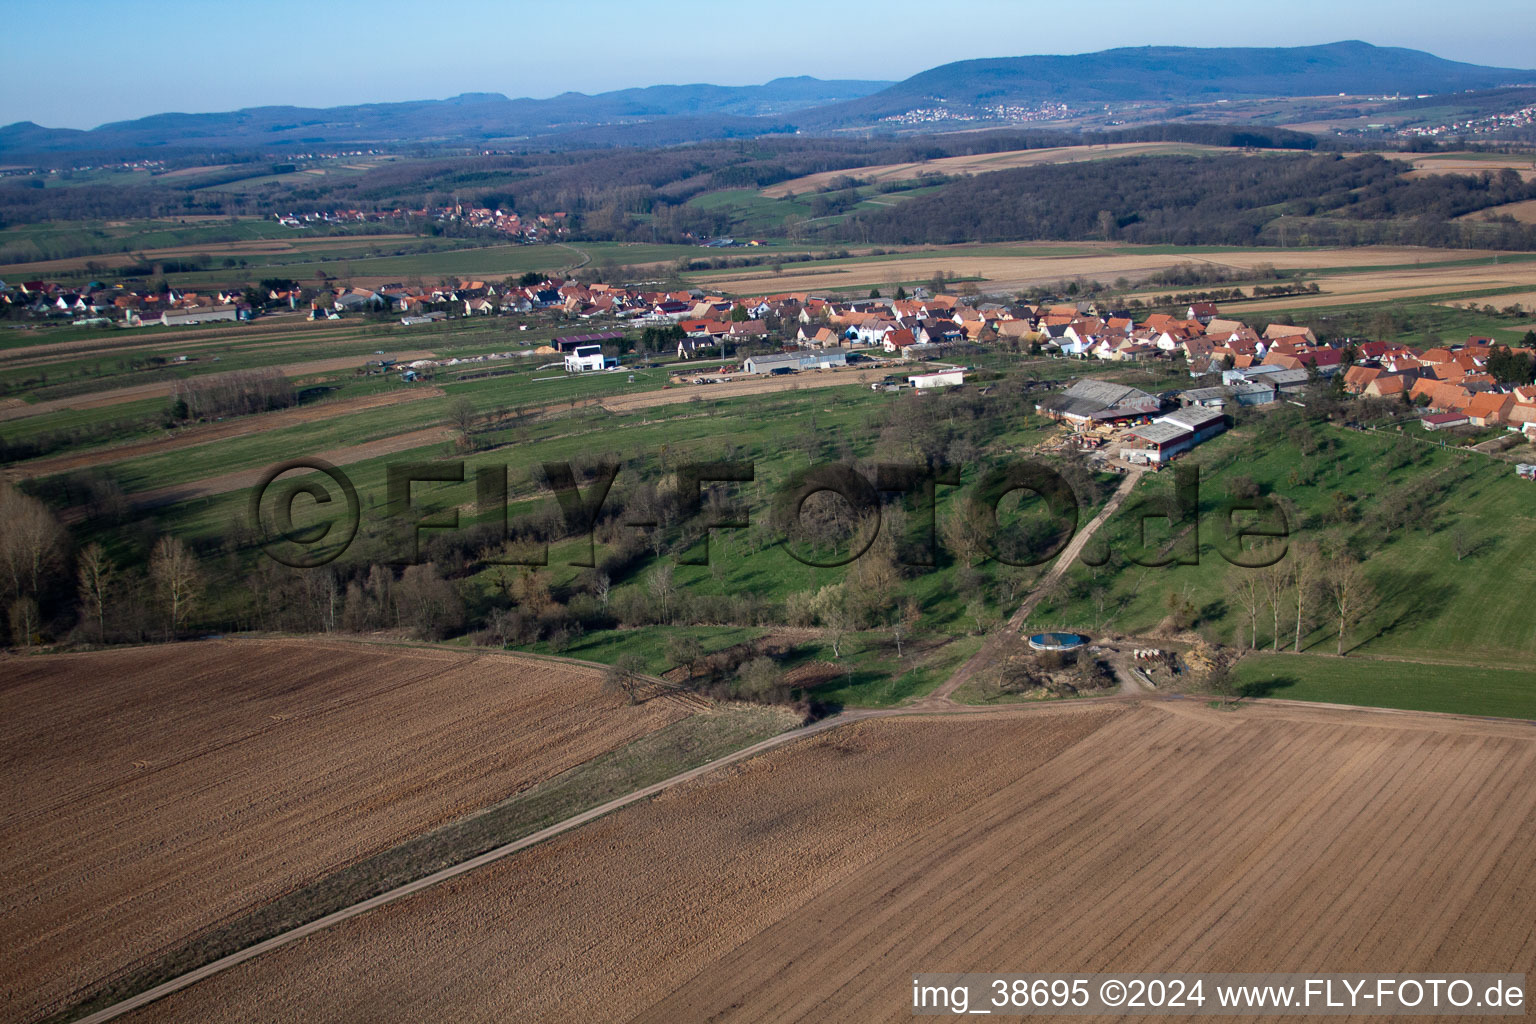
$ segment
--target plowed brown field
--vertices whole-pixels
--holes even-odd
[[[397,648],[335,641],[208,641],[101,653],[0,659],[0,764],[5,778],[0,810],[0,958],[7,978],[0,988],[0,1020],[28,1020],[64,1008],[88,986],[167,952],[192,935],[426,830],[485,807],[686,715],[683,706],[663,699],[631,707],[601,692],[600,672],[585,667],[512,655]]]
[[[731,294],[753,295],[792,291],[817,292],[929,279],[936,271],[987,282],[982,289],[1017,288],[1080,277],[1109,282],[1122,275],[1134,280],[1185,263],[1201,263],[1246,270],[1265,263],[1281,268],[1323,272],[1330,268],[1401,266],[1412,272],[1433,272],[1433,264],[1495,255],[1486,250],[1454,250],[1393,246],[1328,249],[1254,249],[1237,252],[1170,253],[1153,250],[1051,255],[1048,250],[1060,248],[1060,243],[1035,245],[1042,255],[1029,255],[1030,243],[1010,243],[1019,255],[987,254],[975,246],[938,247],[919,256],[908,255],[818,266],[787,266],[781,275],[754,268],[723,274],[697,274],[692,279],[699,287]]]
[[[1536,971],[1536,729],[1516,723],[1477,723],[1422,715],[1268,706],[1220,712],[1192,702],[1037,708],[1017,712],[864,721],[787,746],[677,788],[499,863],[248,962],[139,1011],[135,1021],[334,1021],[813,1021],[908,1020],[913,971]]]

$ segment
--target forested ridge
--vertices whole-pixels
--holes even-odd
[[[523,215],[561,211],[577,216],[600,210],[640,216],[719,188],[762,187],[812,173],[1007,151],[1127,142],[1164,141],[1235,147],[1309,149],[1318,145],[1315,137],[1283,129],[1221,125],[1156,125],[1113,132],[1081,134],[1057,131],[997,131],[966,135],[860,140],[776,137],[708,142],[662,148],[621,147],[544,152],[463,155],[438,153],[388,164],[358,175],[242,191],[222,191],[204,175],[178,189],[173,179],[161,176],[139,185],[88,184],[47,188],[39,177],[0,179],[0,223],[23,224],[48,220],[171,216],[191,214],[260,215],[303,209],[357,208],[374,210],[464,202],[473,205],[514,207]],[[188,155],[175,164],[232,164],[223,184],[270,173],[270,164],[229,152]]]
[[[882,211],[859,214],[842,229],[851,237],[882,243],[912,244],[1025,239],[1102,240],[1181,245],[1364,244],[1387,242],[1435,245],[1490,245],[1502,248],[1536,248],[1536,229],[1510,221],[1490,225],[1454,223],[1452,218],[1507,203],[1536,198],[1536,183],[1525,183],[1517,171],[1405,178],[1409,165],[1373,154],[1348,158],[1335,154],[1255,158],[1238,155],[1137,157],[1092,162],[1037,166],[990,173],[953,181],[937,192]]]

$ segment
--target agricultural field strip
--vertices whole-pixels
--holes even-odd
[[[882,961],[906,964],[937,955],[963,962],[1010,947],[1010,935],[1039,936],[1025,962],[1067,965],[1141,962],[1208,963],[1220,935],[1278,926],[1278,940],[1256,959],[1317,956],[1354,932],[1330,914],[1321,925],[1304,914],[1275,916],[1249,893],[1261,883],[1297,900],[1311,881],[1328,887],[1323,900],[1349,902],[1339,880],[1307,871],[1352,832],[1364,841],[1366,856],[1390,856],[1392,816],[1370,797],[1408,786],[1431,790],[1410,768],[1428,744],[1409,739],[1397,750],[1359,745],[1306,768],[1282,749],[1254,760],[1274,769],[1270,779],[1236,765],[1195,780],[1172,770],[1183,758],[1162,753],[1124,717],[1106,726],[1101,737],[1066,752],[1045,779],[1071,776],[1075,781],[1039,798],[1021,780],[975,810],[964,847],[940,830],[927,830],[888,859],[896,874],[853,879],[754,935],[714,966],[716,977],[740,978],[752,987],[751,997],[767,1019],[786,1019],[807,1012],[811,994],[785,978],[776,986],[763,977],[771,964],[787,964],[785,942],[804,938],[811,920],[846,920],[853,908],[877,908],[831,947],[794,961],[795,973],[812,979],[836,962],[843,965],[838,1001],[851,1006],[894,1002],[887,979],[869,978]],[[1231,806],[1241,839],[1234,863],[1221,866],[1214,886],[1190,884],[1205,870],[1198,856],[1169,856],[1192,808]],[[1031,817],[1049,830],[1026,841],[1020,875],[996,890],[980,882],[997,876],[981,837],[1002,829],[1038,800]],[[704,992],[702,972],[639,1019],[704,1016],[741,991]],[[1218,722],[1203,722],[1201,731],[1161,730],[1160,739],[1197,749],[1223,743]],[[1472,795],[1467,772],[1449,793],[1424,801],[1439,815],[1454,818]],[[1081,865],[1054,877],[1025,867],[1031,855],[1051,861],[1059,848],[1062,861]],[[1094,765],[1088,754],[1111,747],[1110,737],[1120,737],[1125,761]],[[913,917],[935,921],[937,933],[918,937],[900,923]],[[1506,823],[1480,849],[1509,849],[1513,828]],[[1151,854],[1150,864],[1117,862],[1128,847]],[[1145,795],[1146,805],[1133,810],[1119,803],[1127,789]],[[1511,802],[1515,820],[1530,810],[1529,796]],[[1168,772],[1155,791],[1148,767],[1159,764]],[[1510,800],[1510,778],[1495,780],[1497,797]],[[1416,824],[1423,812],[1398,806],[1398,817]],[[1281,853],[1300,841],[1308,854],[1286,860]],[[1227,948],[1251,950],[1269,943],[1243,943],[1234,936]],[[1091,878],[1105,881],[1074,892],[1067,884]],[[1072,907],[1074,928],[1060,927],[1063,907]],[[1457,864],[1476,880],[1481,864]],[[1220,796],[1221,787],[1236,789],[1236,800]],[[1522,765],[1529,775],[1528,743]],[[1331,733],[1345,743],[1343,728]]]
[[[861,977],[880,963],[899,964],[902,973],[915,961],[909,949],[894,955],[889,947],[897,941],[922,946],[919,959],[943,954],[946,962],[966,962],[1008,946],[1007,936],[1054,936],[1074,948],[1056,948],[1043,960],[1037,955],[1028,961],[1067,964],[1109,963],[1124,970],[1121,960],[1132,953],[1138,940],[1130,933],[1168,915],[1165,898],[1188,904],[1176,919],[1190,922],[1179,934],[1164,936],[1166,947],[1133,959],[1137,961],[1166,954],[1197,961],[1214,937],[1207,935],[1212,927],[1263,928],[1262,909],[1232,910],[1248,905],[1239,887],[1259,885],[1259,876],[1296,893],[1307,884],[1306,866],[1347,833],[1368,836],[1374,820],[1410,825],[1429,815],[1467,817],[1476,792],[1483,803],[1517,804],[1519,773],[1529,774],[1532,758],[1528,723],[1475,722],[1410,713],[1407,718],[1377,718],[1378,713],[1351,709],[1345,714],[1277,701],[1250,703],[1246,714],[1299,723],[1299,728],[1326,740],[1313,746],[1328,753],[1319,760],[1302,764],[1303,748],[1278,736],[1265,745],[1280,744],[1270,757],[1241,759],[1242,750],[1222,750],[1221,745],[1241,729],[1254,736],[1252,724],[1172,698],[1109,698],[1001,711],[954,710],[951,715],[973,715],[979,722],[1022,721],[1072,715],[1108,715],[1090,724],[1097,739],[1085,744],[1077,733],[1064,744],[1035,752],[1021,744],[1009,759],[1011,771],[998,789],[967,795],[957,806],[975,803],[964,825],[927,821],[886,850],[887,838],[874,849],[865,834],[829,867],[831,879],[807,887],[802,879],[788,900],[744,922],[724,921],[690,931],[681,948],[650,946],[636,954],[648,963],[633,967],[621,951],[597,951],[602,962],[640,972],[636,978],[595,978],[596,963],[572,961],[556,953],[564,975],[549,976],[550,962],[527,967],[504,964],[499,970],[514,973],[523,982],[509,989],[488,982],[499,975],[477,973],[489,965],[464,962],[438,964],[435,970],[389,981],[391,987],[412,988],[420,979],[447,998],[503,1000],[519,996],[531,982],[543,995],[538,1012],[526,1003],[501,1007],[502,1013],[548,1013],[548,999],[588,1003],[563,1008],[578,1019],[602,1006],[605,1014],[632,1014],[646,1006],[612,1004],[615,994],[657,1001],[641,1019],[659,1021],[710,1017],[695,1004],[751,997],[770,1012],[763,1019],[800,1019],[828,994],[814,990],[814,979],[843,978],[836,995],[865,1008],[901,998],[901,985],[889,985],[890,978],[862,979],[860,992],[846,993],[853,977]],[[406,926],[416,937],[424,913],[470,942],[476,929],[457,931],[467,898],[483,914],[516,913],[500,886],[540,885],[557,871],[555,858],[577,857],[572,866],[585,873],[587,860],[571,851],[605,849],[622,857],[683,825],[683,818],[703,824],[704,832],[737,827],[727,821],[745,815],[739,826],[755,837],[754,820],[765,817],[763,841],[743,850],[741,857],[754,860],[768,856],[764,845],[773,839],[774,817],[790,816],[795,834],[808,836],[816,830],[779,805],[779,797],[804,803],[783,791],[785,785],[805,792],[806,771],[777,771],[797,757],[843,772],[871,737],[868,728],[896,726],[867,720],[900,716],[908,727],[937,716],[895,710],[829,720],[852,727],[775,754],[637,809],[544,848],[527,871],[512,877],[505,865],[475,879],[440,889],[426,903],[395,906],[360,935],[357,926],[349,926],[347,948],[366,961],[379,953],[372,940]],[[1222,800],[1242,802],[1249,813],[1281,815],[1278,821],[1233,833],[1245,848],[1232,867],[1221,869],[1228,884],[1192,884],[1212,862],[1174,850],[1183,822],[1172,812]],[[1050,826],[1031,833],[1043,852],[1068,839],[1083,860],[1069,877],[1053,878],[1043,865],[1027,870],[1033,877],[1005,888],[1006,913],[994,904],[999,892],[983,883],[998,868],[995,855],[980,840],[1023,813]],[[1476,859],[1458,861],[1454,868],[1465,873],[1456,881],[1436,879],[1436,884],[1452,884],[1463,904],[1485,878],[1496,886],[1518,883],[1519,871],[1495,871],[1501,851],[1529,848],[1517,842],[1514,833],[1528,828],[1535,794],[1527,792],[1496,831],[1461,832],[1472,824],[1459,822],[1447,832],[1480,836]],[[295,967],[295,955],[280,953],[280,959],[213,983],[215,987],[188,995],[211,1019],[239,1012],[234,1003],[264,994],[281,1002],[306,998],[289,987],[273,987],[253,971],[286,971]],[[1524,743],[1522,764],[1510,764],[1490,786],[1462,764],[1416,771],[1412,765],[1422,751],[1471,746],[1465,757],[1501,749],[1519,753]],[[1161,862],[1130,870],[1116,870],[1127,851],[1105,842],[1106,832],[1130,813],[1146,824],[1121,833],[1136,836],[1135,846],[1142,851],[1168,845]],[[780,986],[791,1006],[782,1006],[757,987],[749,993],[721,985],[720,978],[743,979],[760,987],[774,983],[768,976],[791,965],[807,977]],[[862,929],[836,930],[836,947],[807,956],[806,928],[826,934],[827,920],[860,919]],[[621,906],[639,901],[633,911],[668,918],[690,913],[683,907],[654,906],[645,899],[651,888],[670,884],[660,877],[623,899]],[[1337,930],[1310,930],[1315,920],[1286,922],[1301,931],[1288,939],[1290,956],[1307,954],[1294,943],[1310,940],[1314,947],[1326,946]],[[1376,796],[1407,785],[1444,790],[1435,799],[1405,800],[1389,809]],[[297,969],[308,975],[334,955],[339,937],[308,948]],[[993,758],[988,777],[997,774],[995,747],[977,746],[968,732],[964,757],[956,751],[955,762],[978,767],[977,758]],[[1065,907],[1106,918],[1102,927],[1062,929],[1060,915]],[[518,946],[534,958],[547,954],[540,936],[506,926],[496,934],[524,939]],[[1234,793],[1219,767],[1229,762],[1234,769],[1262,762],[1264,770],[1247,769],[1248,790]],[[725,902],[757,901],[749,865],[747,876],[731,888],[732,896],[716,893]],[[696,806],[715,797],[741,796],[747,788],[757,793],[755,799],[734,805],[736,812]],[[1368,841],[1368,858],[1399,858],[1403,847],[1389,839]],[[188,1012],[185,996],[148,1013],[147,1020],[173,1019]],[[1350,804],[1349,812],[1331,816],[1326,837],[1305,826],[1342,801]],[[1390,906],[1418,907],[1416,901],[1385,902],[1381,892],[1366,892],[1374,911],[1359,920],[1371,920]],[[558,927],[583,943],[591,942],[583,919],[569,920],[562,914]],[[680,833],[669,842],[685,861],[695,850],[699,837]],[[1315,848],[1311,859],[1284,856],[1298,836]],[[929,919],[948,924],[916,936],[901,923]],[[1074,897],[1072,887],[1088,879],[1108,879],[1103,889]],[[882,792],[896,799],[901,790],[882,781],[866,797],[879,805]],[[584,885],[572,883],[563,891],[587,905],[602,894],[587,895]],[[1158,778],[1156,791],[1135,800],[1135,810],[1124,806],[1125,793],[1145,790]],[[1215,744],[1220,762],[1200,768],[1196,760]],[[1127,922],[1126,906],[1163,906]],[[1370,862],[1369,878],[1404,877]],[[1107,937],[1108,948],[1092,950],[1081,945],[1096,936]],[[910,1009],[886,1007],[881,1018],[904,1019]],[[690,774],[693,779],[728,763],[724,758]],[[776,738],[775,747],[806,737],[803,732]],[[1388,937],[1417,932],[1373,928],[1372,933]],[[858,869],[877,861],[882,865],[879,878]],[[712,898],[708,892],[680,897],[687,904]],[[517,954],[482,948],[473,958]],[[332,985],[352,967],[325,972]],[[634,830],[635,814],[644,815],[651,828]],[[636,936],[610,936],[604,928],[604,941],[630,942]],[[209,976],[177,978],[177,988]],[[910,739],[897,747],[931,749]],[[681,775],[657,788],[669,788],[687,780]],[[1031,786],[1034,771],[1053,773]],[[290,978],[308,990],[314,978]],[[890,877],[890,864],[899,864],[900,880]],[[1478,905],[1508,908],[1507,899]],[[941,903],[919,912],[925,901],[937,899]],[[676,954],[679,962],[649,963]],[[735,761],[771,749],[733,755]],[[616,991],[587,991],[592,983]],[[1333,857],[1333,864],[1351,864],[1348,857]],[[468,986],[465,971],[482,981]],[[820,878],[810,868],[794,874]],[[1106,750],[1116,751],[1123,759],[1104,757]],[[955,848],[959,836],[965,837],[967,847]],[[1427,955],[1433,947],[1419,946],[1419,956]],[[804,859],[790,858],[789,863],[804,867]],[[1529,956],[1529,950],[1515,950],[1515,957]],[[950,886],[951,879],[966,879],[965,884]],[[1273,875],[1257,870],[1260,866],[1275,869]],[[276,1005],[267,1005],[266,1013],[280,1012]],[[988,904],[985,910],[973,905],[978,899]],[[1131,892],[1139,892],[1139,901],[1128,901]],[[1050,778],[1076,780],[1052,784]],[[719,853],[719,843],[704,843]],[[1367,781],[1359,777],[1374,766]],[[1441,928],[1465,929],[1443,922]],[[854,830],[868,830],[860,820]],[[1246,943],[1228,947],[1249,950]],[[797,952],[783,953],[792,944]]]
[[[81,1019],[77,1024],[95,1024],[115,1018],[246,961],[367,912],[499,860],[668,789],[776,747],[852,721],[902,714],[898,709],[851,712],[778,735],[590,809],[533,834],[296,928],[271,938]]]
[[[864,385],[883,378],[890,370],[876,369],[825,371],[809,376],[761,377],[710,385],[662,389],[576,401],[621,415],[658,407],[697,401],[725,401],[778,392]],[[440,454],[439,446],[454,435],[445,425],[397,430],[382,428],[381,435],[367,441],[306,453],[339,467],[389,455],[415,454],[427,459]],[[255,463],[245,468],[143,490],[128,490],[135,502],[143,507],[157,507],[221,494],[255,486],[274,459],[264,449],[256,454]],[[38,464],[68,464],[70,468],[161,456],[180,447],[201,446],[204,442],[192,442],[187,445],[163,445],[140,442],[135,451],[121,458],[111,457],[113,449],[74,456],[49,457]],[[264,434],[267,430],[294,425],[287,422],[270,422],[258,430],[241,430],[209,440],[209,444]],[[572,407],[570,398],[525,409],[529,415]],[[43,475],[31,463],[19,463],[8,472],[28,476]],[[297,423],[311,423],[335,416],[296,417]],[[378,408],[397,403],[374,403],[366,408]],[[49,474],[59,469],[44,468]]]
[[[77,396],[45,400],[25,405],[0,408],[0,422],[69,409],[87,409],[124,403],[146,398],[172,397],[176,384],[175,380],[150,383],[87,393]],[[356,355],[277,365],[276,369],[287,377],[294,378],[358,368],[362,363]],[[403,362],[434,357],[435,353],[428,351],[410,351],[388,354],[380,358],[391,358]]]
[[[1227,148],[1172,142],[1132,142],[1005,151],[938,158],[922,162],[879,165],[816,173],[765,187],[759,194],[765,198],[778,199],[793,195],[800,196],[825,190],[838,179],[847,178],[870,182],[902,181],[916,178],[923,174],[968,175],[1048,163],[1061,163],[1169,153],[1232,152]]]
[[[4,690],[12,768],[5,828],[16,841],[4,858],[13,889],[5,912],[13,927],[3,943],[15,986],[4,998],[8,1017],[22,999],[55,1003],[184,941],[197,932],[430,828],[458,819],[692,713],[673,700],[629,707],[602,693],[598,669],[579,663],[438,648],[402,649],[341,642],[243,640],[13,661]],[[96,673],[59,698],[58,675],[109,661],[120,671]],[[230,659],[266,665],[261,677],[230,678]],[[260,846],[260,833],[273,828],[298,830],[277,846]],[[231,702],[206,701],[209,687],[235,691]],[[45,715],[55,719],[48,740],[35,726]],[[161,700],[124,700],[148,688]],[[123,917],[127,930],[102,927],[113,916]],[[524,728],[530,733],[509,748],[506,739]],[[334,734],[345,734],[350,745],[335,749]],[[139,948],[119,949],[125,935]],[[194,740],[176,736],[178,722]]]
[[[388,234],[384,235],[339,235],[192,244],[11,264],[0,266],[0,274],[11,276],[43,277],[86,269],[88,262],[111,267],[206,255],[215,256],[241,256],[303,253],[318,248],[332,248],[343,254],[349,249],[368,249],[384,243],[406,240],[420,240],[421,236],[409,234]]]
[[[356,340],[366,335],[368,325],[344,321],[342,327],[327,321],[303,321],[294,323],[266,322],[209,330],[170,328],[145,334],[139,329],[114,331],[101,337],[14,347],[0,350],[0,368],[49,365],[72,358],[110,353],[116,354],[145,349],[157,350],[255,348],[293,344],[323,344],[340,340]]]
[[[1280,269],[1319,274],[1356,268],[1401,268],[1402,272],[1428,271],[1445,264],[1467,267],[1471,260],[1492,259],[1496,254],[1487,251],[1417,249],[1405,247],[1361,247],[1321,250],[1261,249],[1216,253],[1196,252],[1180,253],[1126,252],[1121,250],[1075,255],[981,255],[968,245],[949,250],[926,251],[919,259],[903,253],[889,260],[873,259],[842,265],[807,266],[804,270],[788,264],[779,275],[759,270],[741,270],[732,276],[707,278],[709,287],[738,294],[756,294],[886,285],[896,281],[923,281],[938,272],[980,278],[997,287],[1038,284],[1081,277],[1107,281],[1119,276],[1145,275],[1191,262],[1208,263],[1247,271],[1264,263]],[[1530,265],[1526,260],[1515,258],[1508,265]]]
[[[312,424],[373,409],[394,406],[423,399],[443,397],[443,392],[436,388],[424,387],[415,390],[386,392],[349,399],[339,399],[273,412],[233,418],[192,427],[172,436],[119,444],[11,464],[0,470],[0,474],[9,479],[36,478],[209,444],[301,424]]]

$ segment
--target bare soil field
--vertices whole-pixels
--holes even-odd
[[[1162,142],[1135,142],[1011,151],[940,158],[928,161],[874,166],[811,174],[764,188],[760,194],[768,198],[779,198],[824,190],[839,178],[849,177],[869,182],[912,180],[925,173],[949,175],[970,175],[1034,165],[1074,162],[1132,156],[1224,152],[1236,151],[1194,144]]]
[[[84,988],[176,946],[192,935],[403,840],[501,800],[687,715],[683,704],[657,699],[634,707],[601,692],[600,672],[583,666],[493,652],[456,652],[319,641],[208,641],[87,654],[0,658],[0,762],[5,770],[0,866],[7,883],[0,892],[0,948],[8,978],[0,990],[0,1018],[21,1021],[59,1010]]]
[[[15,419],[66,409],[90,409],[157,397],[170,397],[174,390],[174,382],[160,381],[62,398],[51,399],[19,406],[0,408],[0,421]],[[280,365],[276,368],[288,377],[297,378],[312,374],[328,373],[360,367],[367,357],[348,356]],[[379,358],[389,358],[404,362],[433,357],[434,353],[427,351],[387,354]]]
[[[139,1011],[132,1021],[452,1020],[689,1021],[907,1020],[913,971],[1536,971],[1536,730],[1523,723],[1462,720],[1417,714],[1253,705],[1223,712],[1196,702],[1114,703],[863,721],[779,748],[665,792],[510,858],[252,960]]]
[[[960,246],[949,252],[941,247],[919,257],[874,260],[798,271],[788,267],[777,277],[765,269],[745,270],[734,276],[695,276],[693,281],[701,287],[745,295],[860,288],[897,282],[926,280],[939,271],[965,278],[981,278],[992,287],[1011,289],[1079,277],[1109,282],[1122,275],[1132,280],[1184,263],[1204,263],[1246,269],[1262,264],[1297,270],[1446,263],[1490,256],[1490,251],[1395,247],[1361,247],[1310,250],[1268,249],[1215,253],[1128,253],[1107,251],[1101,254],[992,256],[966,254],[972,247]]]
[[[1515,169],[1527,182],[1536,178],[1536,162],[1530,155],[1519,155],[1444,153],[1420,155],[1411,158],[1413,168],[1406,176],[1412,178],[1423,177],[1439,174],[1480,174],[1486,171],[1495,173],[1506,168]]]
[[[1444,303],[1449,306],[1463,306],[1470,302],[1479,306],[1488,305],[1501,309],[1517,304],[1523,307],[1528,311],[1536,311],[1536,291],[1519,292],[1488,296],[1482,296],[1475,299]],[[1531,325],[1520,325],[1522,329],[1527,329]]]
[[[694,401],[707,401],[780,391],[872,383],[900,369],[887,366],[868,368],[802,371],[796,374],[773,376],[761,375],[737,376],[728,381],[704,385],[680,385],[658,390],[601,398],[597,403],[610,412],[621,413],[659,406]],[[926,372],[920,364],[910,367],[912,373]]]
[[[1516,221],[1527,224],[1536,224],[1536,200],[1525,200],[1493,207],[1460,216],[1456,219],[1462,221],[1479,221],[1507,215],[1513,217]]]
[[[0,474],[9,479],[35,478],[97,466],[295,425],[318,422],[371,409],[390,407],[425,398],[442,397],[443,391],[432,386],[402,391],[388,392],[332,401],[290,409],[236,418],[189,427],[168,436],[7,465]]]
[[[1536,260],[1496,265],[1438,268],[1431,266],[1333,276],[1319,275],[1320,294],[1271,300],[1221,303],[1224,312],[1240,312],[1282,308],[1292,309],[1380,302],[1390,300],[1504,287],[1528,289],[1536,285]],[[1463,300],[1484,304],[1490,302],[1501,307],[1519,300],[1502,301],[1498,297]]]

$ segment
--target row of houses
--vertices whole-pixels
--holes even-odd
[[[1510,387],[1502,385],[1487,367],[1496,349],[1490,338],[1471,337],[1465,345],[1439,346],[1418,352],[1401,345],[1381,342],[1366,342],[1357,347],[1357,362],[1345,372],[1345,388],[1350,394],[1373,398],[1404,398],[1427,410],[1422,419],[1427,429],[1436,430],[1459,426],[1487,427],[1504,426],[1536,433],[1536,387]]]
[[[79,291],[47,281],[26,281],[11,289],[0,281],[0,303],[41,318],[69,318],[77,322],[120,323],[131,326],[150,324],[178,325],[250,319],[253,311],[241,292],[230,290],[202,293],[172,289],[162,293],[96,285]]]

